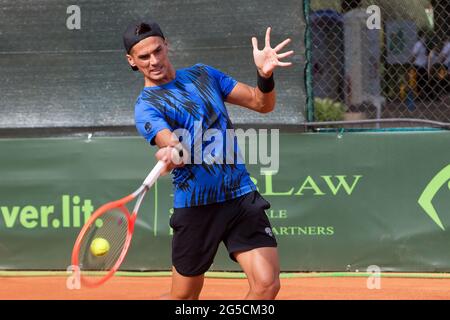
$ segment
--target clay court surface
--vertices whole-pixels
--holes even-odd
[[[283,300],[380,300],[413,299],[426,300],[430,299],[445,300],[450,300],[450,278],[381,278],[381,289],[367,289],[367,277],[299,277],[281,279],[282,288],[277,298]],[[101,287],[94,289],[82,288],[78,290],[70,290],[66,288],[66,277],[62,276],[38,277],[23,277],[9,276],[0,278],[0,300],[15,299],[90,300],[124,300],[128,299],[139,300],[155,300],[170,289],[170,277],[115,277]],[[204,287],[200,299],[205,300],[227,300],[242,299],[248,287],[246,279],[234,279],[206,278]]]

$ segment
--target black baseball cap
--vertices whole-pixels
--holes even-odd
[[[142,20],[134,22],[128,26],[123,35],[123,39],[125,50],[129,54],[133,46],[142,40],[149,37],[154,36],[158,36],[165,39],[160,27],[157,23],[148,19],[144,19]],[[135,72],[139,69],[136,67],[131,67]]]

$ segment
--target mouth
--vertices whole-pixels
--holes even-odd
[[[160,74],[162,71],[162,67],[158,68],[156,68],[151,70],[150,73],[155,74]]]

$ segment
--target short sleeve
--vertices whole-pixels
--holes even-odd
[[[161,111],[157,108],[149,105],[141,100],[138,100],[135,107],[135,123],[137,130],[151,145],[155,145],[155,138],[158,132],[164,129],[168,129],[172,131],[172,129],[167,123],[164,116]]]
[[[216,81],[218,85],[221,92],[223,98],[225,99],[237,84],[239,82],[227,74],[226,74],[210,66],[204,65],[203,65],[207,70],[209,75],[213,77]]]

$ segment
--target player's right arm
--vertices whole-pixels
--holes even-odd
[[[159,149],[156,153],[155,156],[158,161],[161,160],[166,162],[166,166],[161,173],[162,176],[165,175],[175,168],[185,165],[180,161],[179,157],[174,158],[174,148],[176,153],[180,150],[181,144],[173,133],[168,129],[163,129],[157,133],[154,140]]]
[[[161,110],[150,105],[146,100],[139,98],[135,108],[135,121],[138,132],[152,145],[157,145],[159,149],[154,156],[159,160],[166,162],[167,166],[162,171],[161,175],[165,175],[173,169],[182,166],[183,164],[179,162],[179,158],[175,159],[171,156],[169,156],[169,150],[173,150],[175,146],[177,150],[181,150],[181,145],[176,136],[172,133],[172,129]]]

